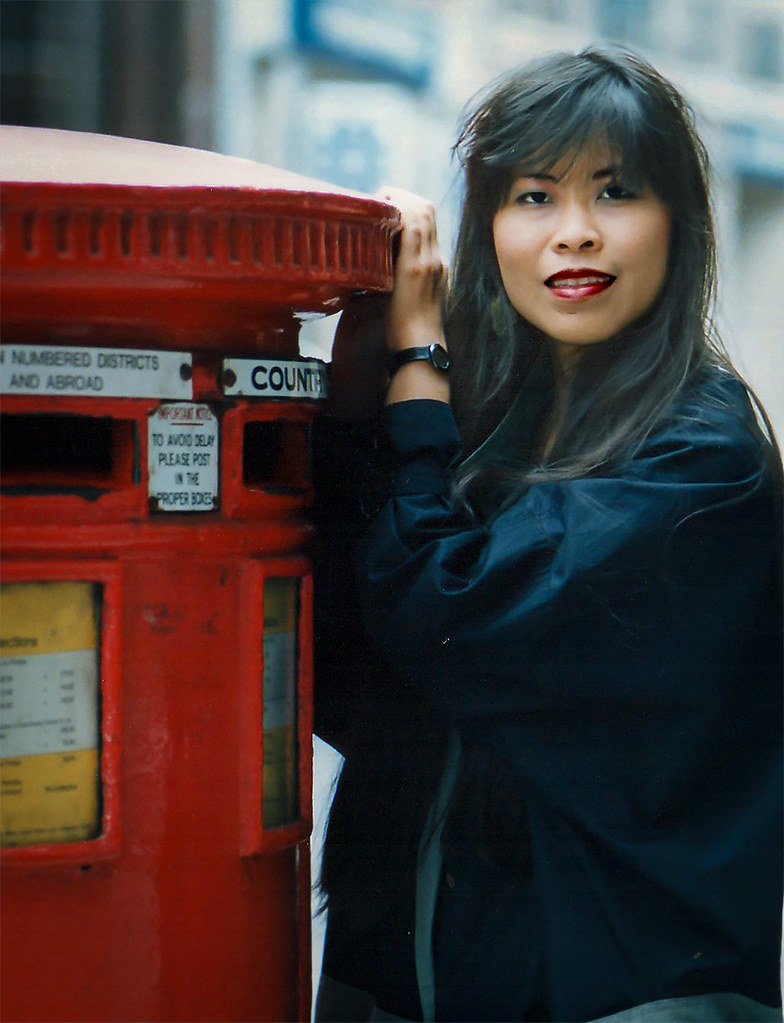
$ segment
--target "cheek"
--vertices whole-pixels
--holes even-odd
[[[669,215],[662,211],[659,215],[653,218],[646,231],[640,232],[640,236],[643,240],[639,250],[638,263],[641,271],[649,282],[649,288],[652,300],[658,295],[667,273],[671,233]]]
[[[507,293],[516,291],[525,286],[527,277],[534,274],[534,260],[530,247],[522,243],[520,231],[515,229],[500,213],[494,221],[493,236],[496,257],[503,285]]]
[[[506,235],[503,229],[503,221],[497,216],[493,222],[493,242],[497,262],[502,279],[503,279],[509,256],[508,251]]]

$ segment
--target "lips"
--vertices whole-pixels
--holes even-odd
[[[615,276],[590,268],[564,270],[552,275],[546,279],[545,284],[556,296],[573,300],[584,299],[600,293],[608,289],[615,281]]]

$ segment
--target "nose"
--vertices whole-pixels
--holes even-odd
[[[558,252],[595,250],[601,247],[601,235],[590,208],[583,203],[575,201],[564,205],[553,236],[553,246]]]

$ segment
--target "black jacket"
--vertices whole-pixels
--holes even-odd
[[[369,455],[358,490],[370,517],[353,550],[358,601],[368,640],[352,617],[345,549],[354,544],[353,486],[347,477],[357,437],[327,462],[340,506],[326,544],[343,568],[323,558],[317,582],[317,728],[346,755],[326,869],[337,896],[327,941],[327,972],[375,993],[383,1009],[412,1018],[418,1011],[410,942],[414,845],[408,833],[420,827],[437,782],[444,732],[456,726],[464,746],[462,776],[445,837],[445,865],[434,936],[438,1020],[587,1020],[654,999],[729,990],[777,1005],[782,896],[782,645],[780,489],[743,388],[730,374],[715,369],[693,388],[633,460],[599,477],[536,484],[481,521],[457,511],[448,495],[461,443],[448,405],[421,400],[387,407],[381,418],[383,455]],[[351,874],[364,864],[366,886],[357,881],[353,913]]]

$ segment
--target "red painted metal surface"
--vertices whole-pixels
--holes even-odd
[[[94,839],[8,845],[2,849],[2,1018],[8,1021],[307,1020],[310,1010],[310,882],[307,841],[311,822],[311,613],[308,426],[319,405],[316,396],[263,400],[228,394],[224,357],[297,360],[298,314],[339,307],[354,289],[384,291],[390,283],[395,212],[385,205],[238,161],[123,140],[6,128],[3,143],[2,330],[7,359],[23,344],[97,356],[100,348],[175,350],[189,356],[187,406],[207,408],[217,421],[219,466],[216,507],[204,512],[162,512],[149,487],[151,420],[165,401],[159,397],[85,395],[73,383],[60,394],[9,386],[1,409],[6,429],[1,505],[3,582],[83,580],[100,587],[100,822]],[[266,820],[265,757],[272,749],[263,681],[288,641],[272,645],[266,580],[296,579],[295,644],[284,651],[296,664],[295,718],[290,736],[296,807],[286,820]],[[46,458],[47,443],[74,426],[82,448],[103,448],[101,459],[81,450]]]
[[[385,291],[391,284],[391,238],[398,226],[398,214],[389,205],[272,168],[202,152],[129,140],[50,130],[0,127],[0,174],[2,179],[3,323],[15,340],[108,343],[115,341],[151,348],[160,343],[231,352],[267,346],[281,333],[289,343],[297,328],[296,314],[336,312],[354,290]]]

